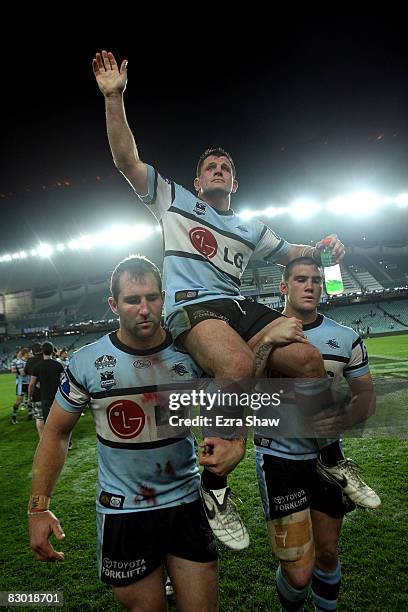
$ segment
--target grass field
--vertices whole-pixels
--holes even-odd
[[[99,582],[96,571],[95,544],[95,509],[94,502],[96,475],[95,437],[92,419],[89,414],[79,420],[73,436],[74,448],[69,453],[52,501],[52,509],[59,518],[66,534],[66,541],[55,548],[65,551],[65,563],[47,564],[35,561],[28,546],[26,507],[30,489],[31,465],[38,438],[33,422],[28,422],[23,411],[19,411],[19,425],[10,425],[11,404],[14,398],[14,376],[2,374],[0,381],[0,483],[1,499],[0,528],[1,537],[0,558],[0,591],[63,591],[64,603],[62,610],[97,611],[114,611],[120,609],[113,599],[110,589]],[[408,535],[408,441],[391,436],[383,438],[346,439],[346,452],[361,465],[365,479],[382,497],[382,506],[374,511],[357,510],[346,518],[339,543],[343,577],[338,610],[350,612],[401,612],[408,609],[406,558]],[[250,532],[251,546],[239,555],[220,546],[220,611],[225,612],[263,612],[280,610],[274,586],[275,562],[268,543],[255,477],[253,444],[248,442],[248,451],[245,459],[230,477],[231,486],[243,502],[240,509]],[[370,353],[373,373],[377,376],[408,377],[408,335],[367,340],[367,345]],[[401,410],[407,411],[407,392],[401,401]],[[309,611],[314,609],[310,599],[304,610]],[[32,610],[44,609],[37,607],[24,608]]]

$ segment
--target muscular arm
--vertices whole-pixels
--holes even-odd
[[[367,374],[355,378],[351,378],[347,380],[349,386],[352,392],[353,396],[350,403],[346,408],[349,420],[349,428],[364,421],[374,413],[376,402],[376,398],[371,374]]]
[[[340,406],[336,409],[328,409],[317,414],[313,420],[315,431],[322,437],[328,437],[332,435],[338,435],[360,423],[364,422],[375,411],[376,398],[371,373],[354,378],[348,379],[347,381],[353,395],[349,403],[344,406]]]
[[[147,166],[140,160],[135,140],[126,119],[123,96],[127,80],[127,60],[123,61],[119,70],[114,55],[103,50],[102,54],[97,53],[93,63],[93,69],[96,80],[105,100],[106,119],[108,139],[115,165],[129,182],[138,194],[147,194]]]
[[[42,437],[39,443],[35,454],[33,466],[32,495],[51,497],[59,475],[64,465],[71,431],[80,417],[80,413],[69,413],[62,409],[55,400],[46,423]],[[63,553],[55,551],[48,539],[52,533],[60,540],[64,539],[64,534],[57,518],[50,510],[38,512],[29,516],[30,545],[36,558],[43,561],[60,561],[64,559]]]
[[[321,264],[320,253],[325,246],[322,241],[319,241],[315,247],[308,245],[296,244],[292,244],[287,252],[277,257],[277,263],[285,265],[294,259],[301,257],[313,257],[319,265]],[[330,245],[329,245],[337,262],[340,262],[343,258],[346,252],[343,243],[338,239],[336,235],[331,235],[332,239]]]
[[[65,461],[70,435],[74,427],[80,416],[80,413],[70,413],[66,411],[59,405],[57,401],[54,402],[46,422],[43,434],[36,451],[33,464],[32,494],[39,494],[51,497],[54,488]]]

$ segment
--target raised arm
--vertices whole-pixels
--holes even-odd
[[[319,265],[320,263],[320,253],[326,246],[321,239],[314,248],[309,245],[292,244],[287,252],[276,259],[278,263],[285,265],[294,259],[305,256],[314,258]],[[343,243],[339,240],[337,236],[333,234],[331,237],[331,241],[329,245],[337,262],[339,262],[344,258],[346,251]]]
[[[65,461],[70,434],[80,416],[81,413],[70,413],[62,409],[55,400],[46,423],[42,437],[39,443],[34,457],[33,470],[32,490],[28,510],[30,541],[30,545],[37,560],[48,561],[57,561],[65,559],[63,553],[55,551],[48,539],[52,533],[57,539],[63,540],[65,536],[57,518],[48,508],[54,488]]]
[[[118,65],[113,54],[102,50],[102,54],[98,52],[92,62],[95,77],[100,90],[104,96],[105,102],[107,133],[112,154],[115,165],[128,181],[137,193],[143,195],[147,193],[147,166],[140,160],[135,140],[126,119],[123,97],[127,82],[127,60],[123,60],[119,69]]]

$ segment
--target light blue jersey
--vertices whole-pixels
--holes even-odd
[[[97,436],[98,464],[98,481],[97,510],[102,513],[131,512],[165,508],[195,501],[198,497],[199,473],[196,458],[193,435],[175,440],[161,435],[161,418],[160,393],[170,389],[184,387],[193,379],[200,377],[202,373],[190,356],[176,351],[168,334],[164,343],[151,351],[136,351],[122,344],[113,332],[80,349],[72,355],[56,396],[58,403],[69,412],[80,412],[89,404],[93,415]]]
[[[200,302],[222,298],[241,299],[240,288],[242,275],[251,257],[267,261],[272,261],[288,252],[290,245],[259,220],[244,221],[235,215],[233,211],[220,212],[179,185],[162,177],[153,167],[148,166],[148,194],[138,196],[148,207],[162,225],[164,244],[164,257],[163,278],[165,293],[165,310],[167,318],[178,308]]]
[[[23,359],[20,358],[16,358],[14,365],[16,369],[16,385],[29,384],[30,380],[30,376],[26,374],[20,374],[19,371],[24,369],[26,365],[27,361]]]
[[[333,386],[337,388],[343,378],[349,379],[362,376],[369,373],[368,357],[367,350],[363,341],[354,330],[320,314],[319,313],[314,323],[303,325],[303,330],[311,343],[321,352],[327,374],[333,379]],[[268,448],[261,445],[256,446],[258,452],[269,454],[288,459],[300,460],[317,458],[320,449],[333,442],[333,439],[318,439],[276,438],[270,442],[264,439],[265,446],[269,444]],[[255,432],[256,436],[262,438],[262,431]]]

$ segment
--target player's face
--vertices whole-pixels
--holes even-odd
[[[287,302],[295,311],[309,313],[317,310],[322,290],[322,276],[318,267],[313,265],[298,264],[292,270],[291,275],[286,283],[282,281],[280,287],[282,292],[286,297]]]
[[[194,184],[197,192],[201,195],[223,195],[228,196],[236,191],[239,186],[235,178],[234,180],[231,164],[226,156],[218,157],[211,155],[205,159],[201,169],[200,176],[195,179]]]
[[[157,281],[152,273],[148,273],[143,276],[136,279],[130,276],[128,272],[124,272],[120,278],[119,285],[120,291],[116,302],[112,296],[109,300],[112,311],[119,316],[121,328],[136,339],[143,340],[153,337],[160,329],[160,323],[163,304],[163,294],[160,292]]]

